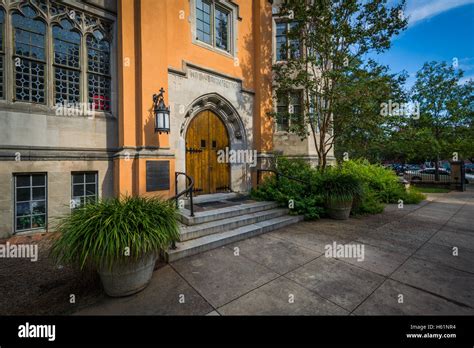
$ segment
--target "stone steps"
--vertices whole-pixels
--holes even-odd
[[[229,192],[231,193],[220,193],[208,194],[200,195],[193,197],[193,200],[194,204],[205,203],[210,202],[214,202],[222,200],[237,199],[243,197],[248,197],[247,195],[239,193]],[[184,200],[186,205],[189,204],[189,197],[183,197],[182,199]]]
[[[221,220],[217,220],[196,225],[187,226],[183,225],[181,229],[180,241],[185,241],[202,237],[213,234],[235,229],[247,225],[254,224],[259,222],[276,218],[288,214],[288,209],[276,208],[275,209],[265,210],[259,212],[251,213]]]
[[[214,221],[219,220],[227,219],[251,213],[277,208],[278,204],[275,202],[257,202],[253,203],[250,203],[232,206],[201,212],[195,212],[194,217],[189,216],[189,210],[185,209],[181,209],[180,218],[181,222],[187,225],[196,225]]]
[[[237,241],[251,237],[299,222],[304,217],[288,215],[289,210],[285,208],[280,208],[276,202],[258,202],[250,200],[248,196],[232,193],[220,193],[222,194],[204,195],[196,197],[195,203],[208,204],[212,207],[215,201],[215,209],[196,212],[192,218],[188,209],[180,209],[180,219],[182,223],[180,230],[180,242],[176,244],[176,249],[169,249],[165,254],[167,261],[171,262],[206,251]]]
[[[208,235],[182,242],[176,243],[176,249],[172,250],[171,249],[166,252],[166,258],[168,262],[171,262],[206,251],[241,240],[278,229],[298,222],[304,219],[302,216],[292,216],[286,215],[243,226],[234,229]]]

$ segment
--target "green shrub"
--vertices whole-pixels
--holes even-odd
[[[57,229],[61,236],[55,241],[51,250],[51,255],[57,262],[77,265],[82,269],[86,266],[111,268],[114,264],[137,260],[148,253],[157,253],[168,247],[171,242],[179,240],[179,232],[176,207],[173,202],[164,201],[158,198],[131,197],[102,200],[96,203],[90,203],[72,210],[71,214],[60,219]]]
[[[416,189],[412,187],[406,191],[404,198],[402,198],[404,204],[417,204],[426,199],[426,195]]]
[[[396,204],[401,199],[407,204],[419,203],[421,201],[426,198],[422,194],[416,193],[412,193],[408,190],[400,183],[399,178],[392,170],[383,167],[377,164],[371,164],[366,160],[354,160],[352,161],[347,161],[342,164],[342,170],[345,172],[351,173],[361,180],[364,186],[364,190],[366,191],[366,198],[370,197],[374,195],[375,199],[381,203],[387,203]]]
[[[292,213],[304,215],[306,219],[316,219],[324,215],[324,204],[331,196],[340,199],[353,197],[354,201],[352,214],[375,214],[383,212],[384,203],[397,204],[400,199],[406,204],[416,204],[426,198],[423,194],[413,189],[406,190],[394,172],[379,165],[371,164],[365,160],[346,161],[336,168],[329,167],[323,172],[311,167],[308,162],[301,160],[291,160],[280,157],[277,161],[277,169],[283,174],[311,183],[307,185],[282,177],[277,181],[274,175],[268,176],[257,190],[252,191],[253,197],[257,199],[278,201],[282,206],[288,206],[289,200],[294,200],[295,208]]]
[[[280,173],[290,176],[311,184],[308,185],[281,176],[278,181],[276,176],[272,174],[266,175],[264,180],[257,190],[252,190],[251,194],[255,199],[264,200],[270,200],[278,202],[281,206],[288,207],[290,200],[294,202],[294,208],[289,212],[292,214],[303,215],[307,220],[318,219],[324,214],[324,199],[319,189],[320,185],[321,176],[319,172],[313,168],[306,161],[298,159],[291,160],[281,157],[277,157],[277,168]]]
[[[350,214],[356,215],[377,214],[384,212],[384,204],[379,201],[374,192],[370,190],[364,191],[364,195],[360,201],[357,205],[353,205],[353,209]]]
[[[345,172],[350,173],[359,179],[363,184],[366,191],[370,191],[374,194],[376,199],[382,203],[395,203],[404,195],[404,187],[399,183],[399,179],[394,172],[379,165],[370,164],[367,160],[357,160],[353,161],[345,161],[342,165],[342,171]]]
[[[351,201],[355,198],[358,199],[364,195],[361,180],[350,172],[343,172],[340,167],[328,167],[322,174],[319,187],[322,194],[326,201]]]

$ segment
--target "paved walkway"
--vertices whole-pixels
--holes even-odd
[[[383,214],[345,221],[324,220],[301,223],[169,264],[155,271],[150,286],[140,293],[126,298],[117,299],[103,298],[97,305],[82,310],[76,314],[167,315],[373,315],[474,315],[474,189],[469,192],[430,195],[429,200],[415,206],[406,206],[401,210],[395,205],[387,206]],[[364,245],[364,260],[325,257],[325,245],[335,243]],[[457,256],[453,255],[453,247],[457,247]]]

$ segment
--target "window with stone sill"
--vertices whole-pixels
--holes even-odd
[[[15,192],[14,200],[15,214],[15,232],[45,228],[47,221],[47,178],[46,174],[18,174],[14,176]]]
[[[276,131],[280,132],[288,132],[292,124],[292,121],[297,120],[303,117],[303,95],[301,91],[292,91],[288,93],[280,93],[277,97]]]
[[[231,49],[231,10],[228,9],[212,0],[196,0],[195,5],[196,3],[196,39],[200,41],[216,48],[230,53]]]
[[[0,4],[0,98],[13,103],[17,102],[47,105],[52,108],[59,107],[75,108],[83,110],[91,110],[111,113],[111,85],[112,75],[110,69],[111,61],[112,21],[98,17],[57,1],[47,0],[25,0],[21,1],[3,0]],[[12,81],[12,92],[7,92],[5,81]],[[5,59],[12,60],[11,68],[6,69]],[[12,43],[11,50],[7,46],[8,41]],[[5,23],[11,23],[7,29]],[[6,20],[9,15],[11,20]]]
[[[295,22],[280,21],[276,23],[275,42],[275,60],[278,62],[283,62],[289,59],[296,59],[300,57],[301,53],[300,41],[296,39],[290,38],[290,34],[292,30],[295,30],[297,23]]]
[[[71,198],[72,196],[71,207],[73,208],[81,206],[88,203],[92,203],[97,201],[98,195],[98,172],[79,172],[77,173],[72,173],[71,176],[72,185],[71,190]]]

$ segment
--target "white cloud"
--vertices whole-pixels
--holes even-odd
[[[408,0],[406,8],[406,15],[410,17],[409,21],[409,25],[413,25],[419,22],[430,18],[449,10],[465,5],[470,4],[474,4],[474,0]]]

